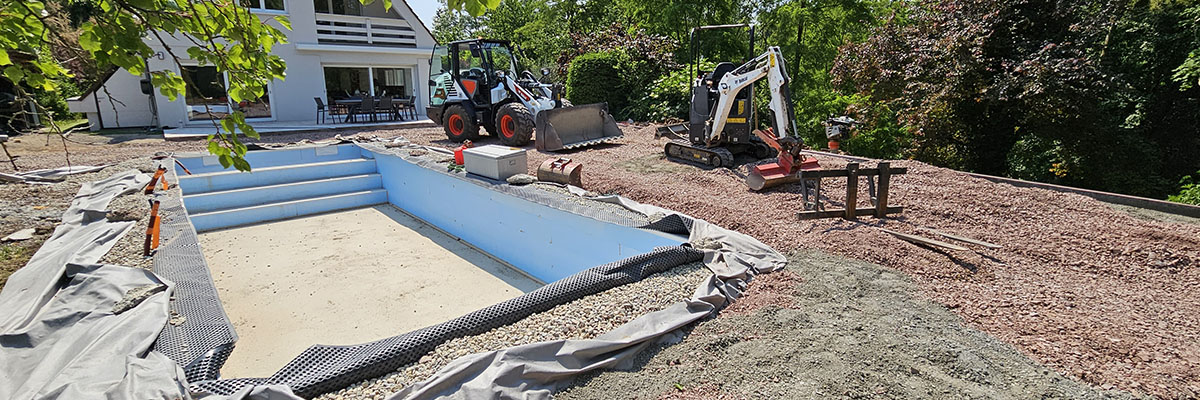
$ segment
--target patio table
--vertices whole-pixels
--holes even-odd
[[[362,103],[362,99],[342,99],[338,100],[334,100],[332,103],[345,106],[347,109],[346,117],[343,122],[348,123],[353,118],[358,107],[360,107]],[[393,98],[393,107],[403,101],[407,101],[407,99]],[[401,121],[405,120],[402,115],[397,114]],[[379,97],[372,100],[378,105]],[[395,108],[388,111],[395,113]]]

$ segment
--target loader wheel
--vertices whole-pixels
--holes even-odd
[[[466,140],[478,140],[479,132],[479,127],[473,117],[460,105],[454,105],[447,108],[445,113],[443,126],[447,136],[451,141],[458,142],[462,142]]]
[[[519,103],[508,103],[501,106],[497,112],[496,121],[496,127],[499,131],[499,137],[502,143],[511,146],[521,146],[527,144],[532,137],[534,128],[534,120],[532,115],[525,106]]]

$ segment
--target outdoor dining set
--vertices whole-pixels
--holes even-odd
[[[390,121],[405,120],[405,116],[416,119],[416,113],[413,97],[402,98],[362,96],[354,98],[333,100],[332,104],[326,104],[322,98],[315,97],[317,116],[320,122],[324,124],[327,117],[336,122],[348,123]]]

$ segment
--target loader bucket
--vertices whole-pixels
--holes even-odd
[[[623,133],[618,127],[614,119],[608,112],[607,103],[598,103],[585,105],[557,108],[539,112],[535,121],[536,135],[536,149],[540,151],[556,151],[581,147],[608,142],[622,137]]]

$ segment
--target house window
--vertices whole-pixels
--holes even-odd
[[[407,68],[374,68],[375,87],[374,93],[378,96],[390,96],[396,98],[406,98],[412,95],[412,86],[411,69]]]
[[[370,95],[371,88],[369,84],[370,80],[368,68],[324,67],[327,99],[330,101],[348,99],[365,95]]]
[[[403,99],[411,97],[417,90],[413,77],[413,68],[346,67],[324,67],[327,100],[331,102],[365,96],[384,97]]]
[[[181,75],[185,82],[185,103],[189,121],[221,119],[236,111],[241,111],[246,118],[271,118],[272,114],[270,95],[270,85],[264,87],[262,96],[257,99],[247,99],[235,104],[228,98],[225,74],[218,72],[214,66],[184,66],[181,70]]]
[[[224,76],[211,66],[204,67],[192,66],[186,66],[181,69],[181,75],[186,84],[185,99],[189,120],[200,120],[221,119],[228,115],[231,111],[225,88]]]
[[[284,11],[285,9],[285,0],[240,0],[240,4],[245,7],[252,9]]]
[[[363,14],[363,6],[360,0],[313,0],[314,8],[315,12],[322,13],[329,13],[334,14],[359,16]]]

